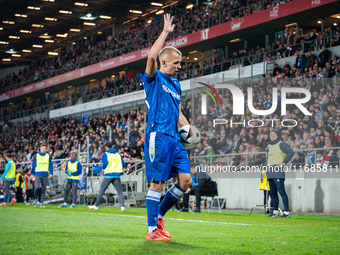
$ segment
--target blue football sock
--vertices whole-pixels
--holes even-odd
[[[148,233],[150,233],[157,229],[157,222],[158,208],[161,195],[161,193],[157,191],[149,189],[146,199],[147,216],[148,222]]]
[[[174,184],[167,192],[165,195],[165,196],[158,208],[158,218],[161,220],[166,213],[166,212],[174,206],[183,194],[185,192],[176,184]]]

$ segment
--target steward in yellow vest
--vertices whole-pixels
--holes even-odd
[[[294,154],[293,150],[285,143],[283,141],[278,130],[275,129],[270,132],[270,140],[267,163],[267,178],[268,180],[273,179],[285,179],[285,173],[283,168],[285,167],[287,168],[286,164],[290,161]]]
[[[8,195],[11,199],[11,205],[16,202],[16,199],[12,197],[12,195],[10,191],[9,190],[11,185],[15,178],[16,167],[15,163],[11,158],[10,154],[6,152],[5,157],[5,158],[7,162],[6,170],[5,171],[0,179],[1,182],[4,178],[5,179],[4,186],[4,202],[0,204],[2,205],[0,206],[5,206],[7,205],[6,201],[7,203]]]
[[[294,151],[285,143],[283,141],[280,134],[280,131],[274,129],[270,131],[270,141],[268,154],[267,167],[267,178],[269,182],[270,190],[271,195],[273,203],[273,212],[268,216],[275,217],[279,216],[278,206],[279,202],[278,193],[280,193],[284,207],[284,214],[280,217],[288,218],[290,217],[289,210],[289,206],[288,197],[286,193],[284,184],[285,178],[285,171],[287,171],[287,167],[286,164],[290,161],[294,154]]]
[[[6,155],[5,157],[7,162],[6,169],[4,173],[0,179],[1,182],[4,178],[7,181],[14,181],[15,178],[16,166],[14,162],[9,155]]]
[[[32,177],[35,176],[35,180],[34,197],[35,199],[33,204],[35,208],[37,206],[38,188],[39,190],[41,184],[41,195],[40,208],[46,208],[43,204],[45,195],[46,188],[48,181],[48,177],[52,178],[53,176],[53,166],[50,155],[46,152],[47,148],[45,144],[41,144],[40,147],[40,151],[34,156],[32,164],[31,175]]]
[[[31,175],[34,176],[38,176],[47,177],[50,172],[50,175],[53,175],[53,166],[52,161],[50,156],[46,151],[46,146],[44,146],[45,148],[45,152],[43,152],[40,150],[34,157],[32,162],[32,166]]]
[[[66,165],[65,171],[67,174],[67,181],[65,189],[64,199],[64,203],[58,207],[61,208],[67,207],[67,203],[69,195],[70,190],[72,189],[72,203],[71,208],[74,208],[75,206],[76,201],[77,197],[77,189],[80,177],[80,175],[82,172],[82,166],[78,160],[77,157],[77,153],[72,151],[71,155],[71,159]]]
[[[104,177],[107,178],[119,178],[123,172],[123,168],[124,168],[126,164],[119,153],[117,153],[116,149],[112,148],[109,148],[102,156],[102,160],[104,173]]]
[[[74,152],[73,151],[71,155],[71,159],[66,165],[65,171],[67,174],[67,182],[79,182],[80,176],[80,175],[82,172],[82,166],[80,162],[79,162],[77,158],[77,154]]]
[[[104,144],[106,152],[102,156],[102,161],[104,172],[104,177],[100,189],[98,193],[97,198],[95,205],[89,207],[90,209],[97,210],[101,199],[104,193],[108,186],[112,183],[117,192],[121,206],[121,211],[125,211],[124,200],[124,196],[122,191],[120,177],[123,173],[123,169],[126,165],[120,154],[116,150],[112,148],[113,144],[109,141]]]

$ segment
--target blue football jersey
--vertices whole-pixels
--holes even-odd
[[[148,108],[148,116],[147,133],[154,131],[164,133],[169,135],[179,140],[180,140],[178,132],[179,106],[182,92],[180,84],[178,80],[167,75],[157,70],[155,74],[151,78],[145,73],[143,80],[146,98],[145,102]]]

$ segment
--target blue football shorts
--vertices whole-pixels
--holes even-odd
[[[149,132],[146,136],[144,148],[146,174],[148,182],[157,181],[161,181],[165,182],[172,177],[175,177],[177,173],[190,173],[190,164],[187,152],[180,141],[173,137],[163,133],[155,132]]]

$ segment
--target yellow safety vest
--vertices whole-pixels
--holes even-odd
[[[19,181],[20,174],[22,177],[22,174],[20,173],[18,173],[16,177],[15,186],[15,187],[19,187],[20,182]],[[22,189],[23,187],[23,181],[20,186],[21,186]]]
[[[50,157],[48,153],[45,154],[45,156],[41,156],[38,152],[38,154],[36,154],[36,167],[35,172],[48,172],[49,170],[49,163]]]
[[[70,160],[67,164],[68,173],[73,173],[77,171],[78,159],[77,162],[76,160],[73,164]],[[72,176],[67,176],[67,179],[78,180],[79,182],[80,176],[81,175],[70,175]]]
[[[12,164],[11,165],[10,169],[5,178],[5,179],[8,178],[6,179],[11,179],[15,178],[16,166],[14,162],[15,161],[10,160],[12,161],[8,161],[8,164]]]
[[[119,154],[120,153],[110,153],[106,152],[108,163],[107,167],[105,169],[105,174],[112,173],[122,173],[123,171],[123,167],[121,157]]]
[[[280,148],[280,144],[282,141],[279,142],[273,145],[269,145],[268,159],[267,166],[276,165],[280,163],[283,163],[284,159],[285,159],[286,155]]]
[[[267,180],[266,172],[263,170],[261,170],[261,174],[260,185],[259,189],[262,190],[270,190],[269,186],[269,182]]]

